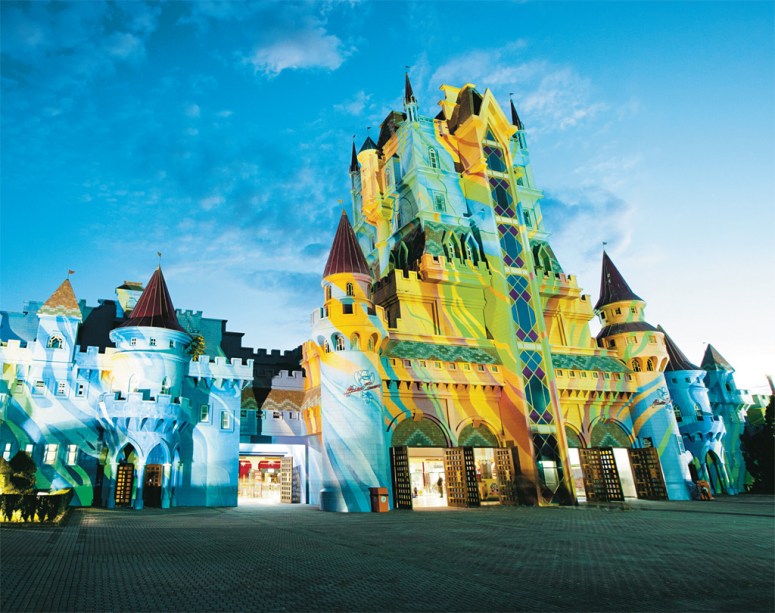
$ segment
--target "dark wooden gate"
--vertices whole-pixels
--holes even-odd
[[[667,493],[659,459],[657,449],[652,447],[638,449],[632,448],[628,449],[637,495],[639,499],[656,500],[667,500]]]
[[[495,449],[496,476],[498,482],[500,503],[504,505],[515,505],[519,504],[516,476],[517,477],[519,466],[518,451],[516,447],[510,447],[508,448],[499,448]]]
[[[279,478],[280,482],[281,503],[300,503],[300,495],[299,488],[295,486],[293,456],[286,456],[281,458]]]
[[[163,466],[160,464],[149,464],[145,466],[143,485],[143,497],[144,505],[151,507],[161,507],[161,494],[163,474]]]
[[[583,448],[579,450],[587,501],[592,502],[625,501],[616,465],[612,448]]]
[[[469,447],[445,448],[445,475],[448,506],[459,507],[476,507],[480,506],[479,492],[473,448]]]
[[[131,505],[134,476],[134,464],[119,464],[117,468],[116,482],[115,501],[116,506],[127,506]]]
[[[390,447],[392,486],[393,486],[394,506],[395,509],[406,509],[410,510],[413,508],[409,462],[408,451],[407,447]]]

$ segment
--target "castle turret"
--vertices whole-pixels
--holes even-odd
[[[110,338],[116,345],[116,351],[113,355],[113,376],[112,389],[125,396],[132,392],[140,392],[152,398],[160,394],[167,394],[173,397],[180,396],[182,382],[189,359],[186,351],[192,337],[179,324],[160,266],[154,272],[127,320],[111,331]]]
[[[659,330],[664,333],[669,359],[665,374],[675,416],[687,450],[692,454],[690,468],[692,480],[704,479],[709,481],[715,493],[736,493],[730,486],[726,470],[726,461],[722,442],[726,434],[725,422],[712,411],[707,388],[704,381],[707,373],[689,360],[660,326]]]
[[[600,296],[594,308],[603,326],[597,336],[599,346],[608,349],[621,359],[632,372],[632,376],[637,384],[636,400],[631,409],[635,435],[642,446],[652,446],[657,448],[665,479],[669,499],[688,499],[690,495],[690,477],[687,465],[688,459],[676,419],[669,402],[668,389],[662,372],[668,361],[665,335],[645,320],[645,301],[634,293],[605,251],[603,257]]]
[[[325,269],[322,283],[325,297],[324,306],[313,327],[313,346],[319,355],[320,367],[322,446],[322,474],[321,509],[331,511],[357,512],[370,510],[370,487],[388,487],[390,482],[388,451],[385,435],[379,350],[386,337],[382,308],[377,312],[371,299],[371,277],[369,269],[346,214],[343,212]]]
[[[408,73],[406,73],[405,77],[404,108],[408,121],[412,122],[417,121],[418,115],[418,106],[417,101],[414,95]]]
[[[78,328],[82,320],[82,313],[70,282],[69,278],[64,280],[51,296],[46,301],[37,313],[39,321],[34,352],[34,359],[57,363],[70,363],[73,358]]]

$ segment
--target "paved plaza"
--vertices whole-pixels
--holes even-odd
[[[2,611],[734,611],[774,611],[775,516],[772,497],[743,496],[709,502],[632,503],[623,507],[517,508],[493,506],[472,510],[440,509],[382,514],[333,514],[298,505],[256,506],[222,509],[122,510],[78,509],[59,527],[17,526],[0,528]]]

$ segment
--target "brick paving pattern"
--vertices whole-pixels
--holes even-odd
[[[17,526],[0,528],[0,610],[5,611],[767,611],[775,610],[773,570],[775,563],[775,511],[772,497],[744,496],[707,502],[631,503],[619,506],[539,509],[492,506],[474,510],[433,510],[379,514],[330,514],[299,505],[247,506],[231,509],[114,510],[76,509],[61,527]]]

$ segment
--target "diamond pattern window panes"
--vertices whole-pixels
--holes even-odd
[[[515,218],[516,214],[513,204],[513,199],[510,190],[509,182],[504,178],[491,177],[489,180],[495,213],[501,216]]]
[[[500,147],[489,145],[483,145],[483,151],[486,158],[486,163],[489,170],[496,172],[506,172],[507,169],[504,154]]]
[[[531,297],[529,290],[529,280],[524,277],[513,275],[507,277],[510,287],[509,294],[513,302],[512,311],[513,318],[517,325],[517,336],[520,341],[536,342],[538,338],[538,334],[536,330],[537,319],[533,308],[530,303]]]
[[[525,263],[521,256],[523,250],[519,237],[519,232],[517,227],[505,224],[499,224],[498,226],[501,239],[501,244],[504,263],[508,266],[519,268],[523,268]]]

